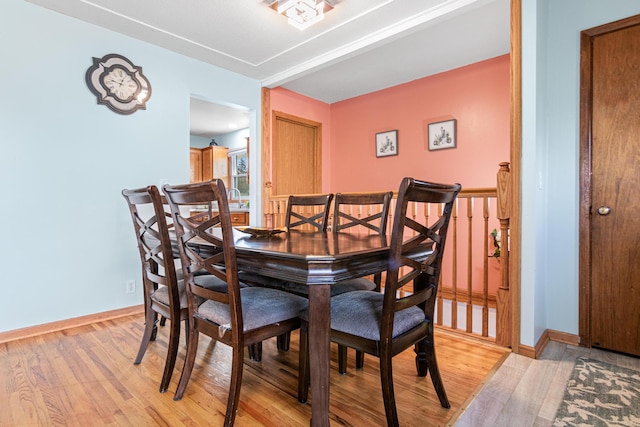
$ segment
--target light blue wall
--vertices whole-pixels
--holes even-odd
[[[241,129],[236,131],[230,132],[215,138],[219,145],[225,146],[230,148],[230,150],[243,148],[247,148],[246,145],[246,138],[250,136],[249,129]]]
[[[190,135],[190,145],[191,147],[200,148],[204,148],[208,146],[211,141],[211,138],[192,135]]]
[[[231,149],[238,148],[247,148],[247,140],[246,138],[251,136],[251,129],[247,128],[227,133],[213,138],[218,144]],[[199,148],[203,148],[208,147],[211,142],[211,138],[209,138],[202,136],[190,135],[190,143],[192,147]]]
[[[20,0],[2,0],[0,8],[0,178],[3,186],[0,219],[2,226],[1,265],[0,332],[140,304],[141,298],[140,267],[131,221],[120,190],[152,184],[188,182],[189,173],[189,103],[192,96],[214,102],[246,108],[251,112],[251,141],[259,141],[260,82],[51,11]],[[96,98],[86,87],[84,76],[94,57],[101,57],[109,53],[120,53],[141,67],[152,85],[152,94],[146,109],[127,116],[117,114],[96,102]],[[125,281],[136,279],[137,293],[125,294]],[[257,171],[260,150],[255,148],[252,166]],[[259,197],[258,173],[251,192]],[[260,206],[259,200],[252,200],[252,206]]]
[[[523,101],[522,216],[523,220],[522,259],[522,312],[521,343],[533,346],[546,328],[578,335],[578,300],[579,147],[580,31],[640,13],[640,1],[618,0],[523,0]]]
[[[246,128],[230,132],[222,135],[216,136],[213,138],[218,145],[228,147],[231,149],[246,148],[246,138],[250,136],[250,129]],[[190,135],[190,141],[191,147],[200,148],[204,148],[210,145],[212,138],[208,137],[203,137],[192,135]]]

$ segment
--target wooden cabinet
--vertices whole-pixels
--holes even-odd
[[[248,212],[230,212],[230,214],[232,225],[237,226],[244,225],[248,225]]]
[[[190,148],[190,182],[197,182],[208,181],[214,179],[222,179],[228,189],[229,187],[229,172],[228,147],[216,146],[210,146],[202,149],[194,148]]]
[[[249,212],[236,212],[232,211],[230,214],[231,221],[233,226],[240,226],[249,225]],[[206,215],[204,219],[208,219],[208,214],[204,211],[197,211],[195,210],[190,212],[190,217]],[[199,218],[201,219],[196,219],[196,221],[201,222],[204,218]]]
[[[190,148],[190,183],[198,182],[202,182],[202,150],[198,148]]]
[[[229,188],[228,175],[228,147],[214,146],[210,146],[202,149],[202,180],[206,181],[214,179],[222,179],[224,182],[226,187]]]

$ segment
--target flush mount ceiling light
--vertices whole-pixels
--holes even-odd
[[[325,0],[278,0],[269,5],[279,13],[287,17],[290,25],[302,30],[323,19],[324,13],[334,8]]]

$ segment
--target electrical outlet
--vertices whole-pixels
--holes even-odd
[[[135,280],[128,280],[126,283],[126,293],[135,293]]]

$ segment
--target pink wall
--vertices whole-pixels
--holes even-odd
[[[494,187],[499,162],[509,161],[510,107],[509,54],[369,94],[336,103],[331,105],[331,118],[330,161],[323,166],[330,178],[329,185],[324,191],[353,191],[396,190],[401,179],[406,176],[432,181],[449,183],[458,182],[465,187]],[[427,151],[424,131],[427,123],[451,119],[457,119],[457,148],[434,151]],[[394,129],[398,130],[398,155],[379,158],[375,156],[375,133]]]
[[[510,131],[509,54],[369,94],[332,104],[327,104],[278,87],[271,91],[271,109],[322,123],[323,141],[323,192],[397,190],[400,180],[406,176],[438,182],[460,182],[464,188],[495,187],[495,177],[500,162],[509,160],[509,137]],[[424,131],[427,124],[453,118],[457,120],[457,148],[438,151],[427,151]],[[379,158],[375,156],[375,133],[398,129],[398,155]]]
[[[443,183],[460,182],[464,188],[495,187],[498,164],[509,159],[510,115],[510,56],[505,55],[464,67],[330,105],[280,88],[271,91],[271,109],[322,123],[323,141],[323,192],[345,192],[391,190],[397,191],[401,179],[406,176]],[[457,148],[428,152],[424,132],[427,124],[450,119],[457,119]],[[375,133],[398,129],[398,156],[377,158],[375,152]],[[474,260],[472,264],[473,289],[478,290],[482,287],[481,267],[484,261],[482,242],[474,239],[478,247],[473,247]],[[494,259],[489,259],[489,286],[492,291],[498,286],[498,262]],[[458,256],[461,261],[467,256],[465,225],[460,228]],[[466,287],[467,273],[465,262],[460,262],[458,270],[458,286]],[[451,283],[451,268],[443,268],[443,281]],[[482,219],[481,205],[474,209],[474,217]],[[499,225],[492,217],[489,230]],[[477,224],[474,233],[482,232],[481,224]],[[459,214],[462,219],[466,217],[465,208]],[[448,250],[454,250],[450,242]],[[448,263],[453,257],[447,256]]]

